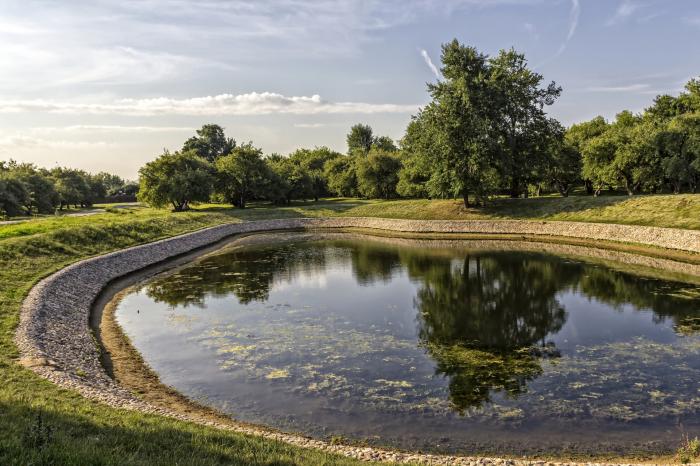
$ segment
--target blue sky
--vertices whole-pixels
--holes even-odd
[[[429,62],[439,67],[440,44],[455,38],[490,54],[511,46],[524,53],[535,70],[564,87],[563,96],[549,111],[567,125],[601,114],[609,119],[622,109],[641,111],[658,93],[678,93],[689,78],[700,75],[700,0],[287,0],[269,1],[177,0],[63,1],[3,0],[0,4],[0,159],[31,161],[43,166],[68,165],[95,171],[108,170],[135,179],[138,168],[166,148],[177,149],[202,123],[219,123],[238,141],[252,140],[266,152],[287,153],[299,147],[326,145],[344,152],[346,131],[356,121],[371,124],[376,132],[400,139],[412,113],[427,102],[426,83],[438,79]]]

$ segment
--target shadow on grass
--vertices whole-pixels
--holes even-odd
[[[481,213],[498,217],[527,218],[541,218],[561,214],[582,212],[591,209],[610,207],[631,199],[627,196],[619,196],[615,195],[595,197],[584,195],[579,196],[559,197],[539,197],[522,199],[499,198],[479,209]]]
[[[7,466],[15,465],[224,465],[283,466],[322,464],[329,465],[344,465],[357,464],[348,460],[319,452],[297,448],[283,443],[181,423],[157,417],[111,411],[112,416],[96,418],[90,414],[59,412],[34,408],[24,403],[0,403],[0,464]],[[103,411],[107,408],[96,407],[95,411]]]

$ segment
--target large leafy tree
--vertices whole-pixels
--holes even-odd
[[[511,197],[517,197],[527,192],[527,184],[539,182],[542,167],[548,162],[546,148],[551,139],[551,131],[556,131],[556,126],[547,116],[545,108],[554,103],[561,93],[561,88],[552,82],[542,87],[543,76],[529,69],[524,55],[512,50],[501,50],[498,55],[488,60],[488,75],[487,94],[491,103],[484,112],[489,115],[491,135],[496,143],[495,147],[500,154],[501,160],[499,167],[504,182],[508,185]]]
[[[655,174],[661,172],[655,144],[656,130],[649,122],[644,121],[641,116],[625,111],[617,115],[616,121],[601,135],[591,140],[585,147],[583,151],[583,175],[592,181],[596,196],[606,186],[622,186],[629,195],[636,194],[642,187],[653,185]]]
[[[312,198],[317,201],[320,197],[329,195],[329,191],[326,179],[324,175],[324,168],[327,162],[331,160],[342,156],[340,153],[333,151],[327,147],[317,147],[313,149],[299,149],[289,156],[290,161],[298,166],[301,170],[305,171],[311,182],[310,193]]]
[[[315,186],[315,181],[307,170],[295,158],[282,156],[275,154],[267,158],[266,162],[271,172],[271,182],[267,192],[267,196],[270,200],[290,204],[292,200],[312,198],[316,195]]]
[[[53,180],[47,170],[38,168],[33,164],[10,161],[6,166],[7,172],[22,182],[25,186],[29,195],[25,199],[23,206],[26,214],[36,213],[52,213],[59,202],[59,196],[55,189]]]
[[[182,148],[182,152],[193,151],[199,156],[213,163],[218,158],[230,154],[236,146],[236,141],[225,136],[224,130],[221,126],[214,124],[204,124],[202,128],[196,131],[197,135],[186,140]]]
[[[401,167],[401,162],[395,153],[376,149],[372,149],[366,157],[359,158],[356,163],[358,190],[361,195],[368,198],[380,198],[389,199],[397,196],[396,189],[398,181],[398,173]]]
[[[362,124],[355,124],[351,129],[346,138],[348,149],[348,154],[353,154],[357,153],[365,155],[369,152],[374,141],[373,129],[368,125]]]
[[[323,174],[326,181],[329,192],[338,196],[351,197],[359,196],[358,188],[356,166],[357,156],[342,156],[328,160],[324,166],[324,170]]]
[[[240,208],[245,208],[249,200],[258,197],[262,197],[269,180],[268,169],[262,156],[262,150],[253,146],[252,143],[247,143],[233,149],[232,153],[218,158],[215,164],[217,175],[216,189],[227,201]]]
[[[26,185],[13,173],[7,170],[0,170],[0,218],[7,216],[14,216],[21,215],[24,211],[24,206],[29,203],[30,195]]]
[[[194,151],[177,152],[173,153],[165,151],[162,155],[139,170],[139,186],[138,199],[155,207],[163,207],[167,205],[172,205],[174,211],[187,211],[192,203],[208,201],[211,194],[214,180],[211,164]]]
[[[494,163],[489,130],[491,123],[490,92],[487,79],[489,72],[487,57],[472,47],[463,46],[456,40],[442,46],[442,73],[444,80],[427,86],[433,100],[414,118],[414,124],[418,131],[425,131],[426,135],[414,147],[420,157],[426,157],[428,166],[433,167],[427,186],[434,193],[448,190],[463,198],[465,206],[469,207],[469,194],[474,193],[478,200],[484,198],[493,187]]]
[[[607,121],[601,116],[597,116],[591,120],[573,125],[566,130],[564,137],[564,150],[568,152],[568,156],[579,159],[579,169],[582,169],[583,151],[587,144],[593,139],[604,133],[608,127]],[[591,179],[584,177],[583,181],[587,194],[594,194],[593,183]]]

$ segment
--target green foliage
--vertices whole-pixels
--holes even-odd
[[[236,146],[236,142],[231,138],[227,138],[222,127],[215,124],[204,124],[202,128],[196,131],[197,135],[186,140],[182,148],[182,152],[194,151],[199,156],[210,162],[214,162],[218,158],[230,154]]]
[[[359,196],[356,168],[357,156],[342,156],[327,161],[324,167],[324,177],[326,181],[329,192],[338,196],[351,197],[355,197]]]
[[[348,149],[348,154],[353,154],[357,153],[365,155],[371,150],[374,139],[373,130],[369,125],[357,124],[351,127],[351,129],[346,138]]]
[[[232,153],[217,159],[215,165],[217,172],[217,192],[221,194],[225,200],[238,207],[245,208],[248,201],[262,195],[269,179],[267,167],[262,157],[262,151],[250,143],[233,148]]]
[[[356,162],[356,174],[359,194],[368,198],[378,198],[389,199],[397,196],[396,189],[399,177],[398,174],[402,164],[396,154],[376,149],[372,149],[367,156],[358,158]]]
[[[0,171],[0,217],[21,215],[24,211],[24,206],[30,203],[30,194],[25,184],[14,174],[10,172]]]
[[[310,179],[310,191],[312,199],[317,200],[321,197],[326,196],[330,193],[328,186],[327,180],[324,175],[324,166],[330,161],[336,158],[343,157],[340,153],[333,151],[326,147],[317,147],[311,150],[309,149],[299,149],[289,156],[291,163],[298,165],[301,170],[303,170]]]
[[[145,202],[154,207],[163,207],[167,205],[172,205],[174,211],[187,211],[192,203],[208,201],[212,192],[213,178],[211,164],[197,155],[194,151],[170,153],[166,151],[154,161],[148,163],[139,170],[140,177],[139,200]]]
[[[298,159],[301,156],[297,155],[295,158],[276,155],[268,158],[267,162],[272,174],[270,189],[268,191],[267,198],[273,202],[291,204],[292,200],[301,199],[314,198],[317,192],[316,189],[320,189],[315,183],[315,179],[310,175],[308,170],[303,167]]]
[[[691,462],[700,456],[700,441],[697,437],[690,439],[686,434],[683,438],[680,446],[677,451],[677,456],[679,461],[683,464],[687,464]]]

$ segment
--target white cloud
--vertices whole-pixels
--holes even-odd
[[[328,124],[324,123],[295,123],[293,126],[297,128],[312,129],[316,128],[320,128],[328,126]]]
[[[651,86],[648,84],[640,83],[633,84],[618,86],[595,86],[587,88],[586,90],[592,92],[637,92],[648,91]]]
[[[608,20],[606,24],[610,26],[624,22],[630,17],[639,9],[640,5],[635,3],[631,0],[622,0],[622,1],[616,10],[614,15]]]
[[[40,147],[43,148],[78,149],[89,148],[106,148],[114,144],[102,141],[78,141],[66,140],[44,139],[26,135],[19,134],[17,135],[7,136],[0,139],[0,150],[6,152],[10,149],[17,150],[32,149]]]
[[[246,115],[291,114],[303,115],[324,114],[365,114],[388,113],[410,113],[416,111],[419,105],[387,104],[356,102],[333,102],[322,99],[319,95],[305,96],[285,96],[281,94],[269,92],[253,92],[239,95],[227,94],[181,99],[168,98],[122,99],[107,103],[82,103],[35,99],[31,100],[0,100],[0,113],[25,112],[43,112],[63,114],[107,114],[140,116],[163,115],[231,115],[235,116]]]
[[[565,51],[568,44],[573,37],[575,33],[578,26],[579,19],[580,13],[580,7],[579,0],[572,0],[571,8],[569,16],[569,25],[567,34],[566,38],[560,47],[555,55],[555,57],[559,56]]]
[[[111,125],[70,125],[72,126],[54,127],[37,127],[31,128],[31,132],[42,133],[152,133],[175,132],[192,132],[196,129],[192,127],[153,126],[133,126]]]
[[[439,79],[441,78],[441,74],[437,68],[433,63],[427,51],[423,49],[420,52],[420,53],[424,60],[426,64],[434,75]]]

